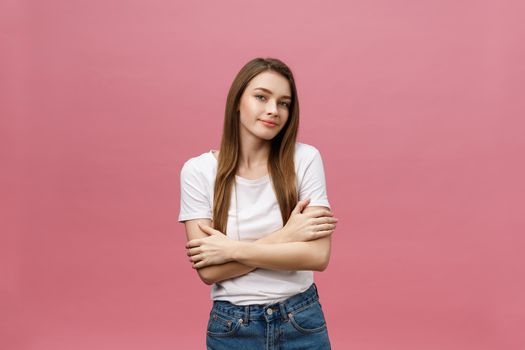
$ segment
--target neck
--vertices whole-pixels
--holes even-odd
[[[241,140],[239,166],[244,169],[254,169],[259,167],[263,167],[267,166],[269,156],[271,147],[270,141],[263,140],[259,139],[253,139],[251,140]]]

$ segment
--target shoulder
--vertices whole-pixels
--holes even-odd
[[[309,144],[298,142],[296,142],[295,153],[295,157],[294,157],[297,164],[305,162],[309,162],[313,160],[316,156],[320,154],[319,150],[314,146]]]
[[[194,174],[192,175],[201,174],[203,175],[208,174],[213,170],[214,165],[214,161],[213,155],[209,152],[205,152],[197,156],[192,157],[185,161],[181,169],[181,174]]]

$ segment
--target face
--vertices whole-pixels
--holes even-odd
[[[239,103],[240,119],[240,130],[241,138],[253,137],[265,140],[271,140],[282,130],[288,119],[291,102],[291,92],[290,85],[287,79],[280,74],[270,71],[265,71],[254,77],[249,83],[244,91]]]

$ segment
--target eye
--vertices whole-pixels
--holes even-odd
[[[290,103],[288,102],[282,102],[283,105],[288,108],[290,107]]]
[[[256,95],[254,96],[258,99],[262,98],[265,99],[265,96],[260,95]]]

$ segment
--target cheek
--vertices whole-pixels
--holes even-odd
[[[256,122],[256,120],[253,115],[253,112],[247,111],[242,111],[240,117],[240,124],[245,125],[243,126],[251,128]]]
[[[241,109],[241,114],[245,114],[243,115],[246,116],[250,117],[258,114],[259,112],[260,114],[260,107],[257,103],[251,102],[247,102],[242,105],[240,111]]]
[[[283,127],[288,121],[289,117],[289,113],[287,111],[282,118],[281,116],[282,123]]]

